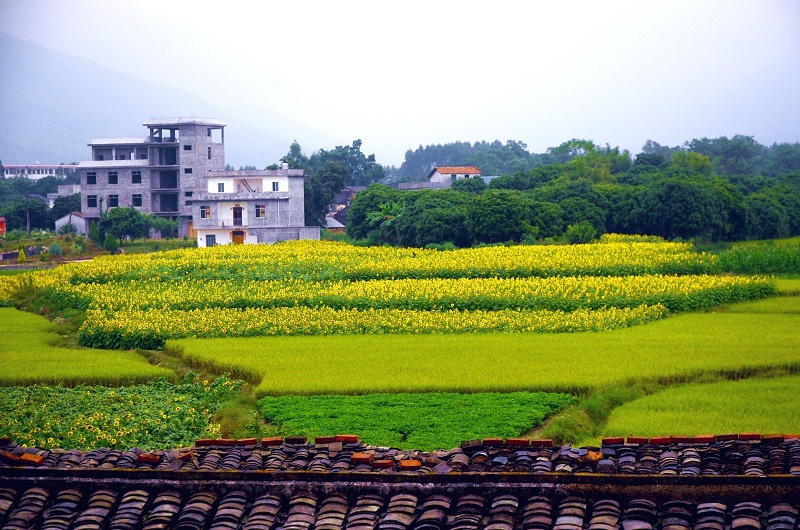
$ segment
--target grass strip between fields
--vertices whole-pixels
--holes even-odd
[[[270,337],[213,339],[185,339],[169,341],[169,347],[197,366],[227,371],[256,383],[257,395],[364,394],[394,392],[503,392],[530,390],[585,394],[591,390],[636,379],[652,379],[668,382],[685,381],[702,372],[723,373],[742,378],[770,365],[800,369],[800,328],[793,314],[773,314],[697,313],[682,315],[636,327],[603,332],[553,335],[526,334]]]
[[[59,347],[52,345],[59,337],[50,332],[54,325],[43,317],[11,308],[0,308],[0,319],[3,323],[3,330],[0,336],[0,386],[43,384],[61,384],[69,386],[80,384],[94,384],[117,385],[138,383],[163,377],[170,378],[174,376],[173,371],[148,364],[143,356],[131,351],[109,351]]]

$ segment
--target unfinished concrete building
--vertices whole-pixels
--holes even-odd
[[[90,141],[91,160],[82,162],[77,166],[81,177],[82,209],[87,231],[91,221],[98,221],[102,212],[115,207],[134,207],[143,213],[179,219],[179,236],[198,237],[196,229],[199,222],[204,232],[198,244],[206,246],[206,233],[212,234],[211,243],[271,242],[284,239],[319,238],[319,229],[304,227],[303,173],[267,175],[257,171],[250,176],[225,171],[224,122],[214,119],[192,118],[164,118],[147,120],[143,125],[148,128],[149,136],[133,138],[100,138]],[[245,185],[266,180],[269,190],[262,184],[246,189]],[[234,219],[256,223],[253,227],[237,224]],[[259,205],[264,209],[265,217],[258,217],[256,209]],[[208,208],[214,212],[207,218],[201,216]],[[266,210],[280,212],[266,217]],[[274,191],[274,181],[279,183],[279,191]],[[194,203],[202,199],[204,208]],[[224,219],[232,220],[226,226]]]

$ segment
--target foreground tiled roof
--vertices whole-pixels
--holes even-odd
[[[228,528],[302,530],[513,530],[796,530],[800,503],[800,440],[776,436],[742,439],[670,440],[609,439],[601,448],[552,447],[547,441],[489,439],[467,442],[452,450],[424,452],[367,446],[352,435],[306,441],[302,438],[199,441],[193,448],[150,452],[140,450],[50,451],[24,447],[0,439],[0,527],[84,529]]]

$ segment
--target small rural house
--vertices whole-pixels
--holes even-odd
[[[58,233],[65,225],[72,224],[76,229],[77,233],[84,235],[87,235],[86,225],[83,216],[81,212],[72,212],[60,218],[55,221],[55,228]]]
[[[443,166],[441,167],[434,167],[427,177],[428,181],[432,183],[450,182],[467,178],[480,177],[481,173],[480,169],[474,166]]]

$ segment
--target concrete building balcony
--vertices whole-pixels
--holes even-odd
[[[275,221],[269,222],[264,218],[260,218],[244,220],[236,219],[202,219],[194,218],[193,222],[195,229],[237,229],[242,228],[246,229],[265,228],[284,228],[285,226],[276,224]]]
[[[193,200],[195,203],[203,201],[226,202],[269,200],[289,200],[289,192],[244,192],[242,193],[205,193],[193,196]]]

